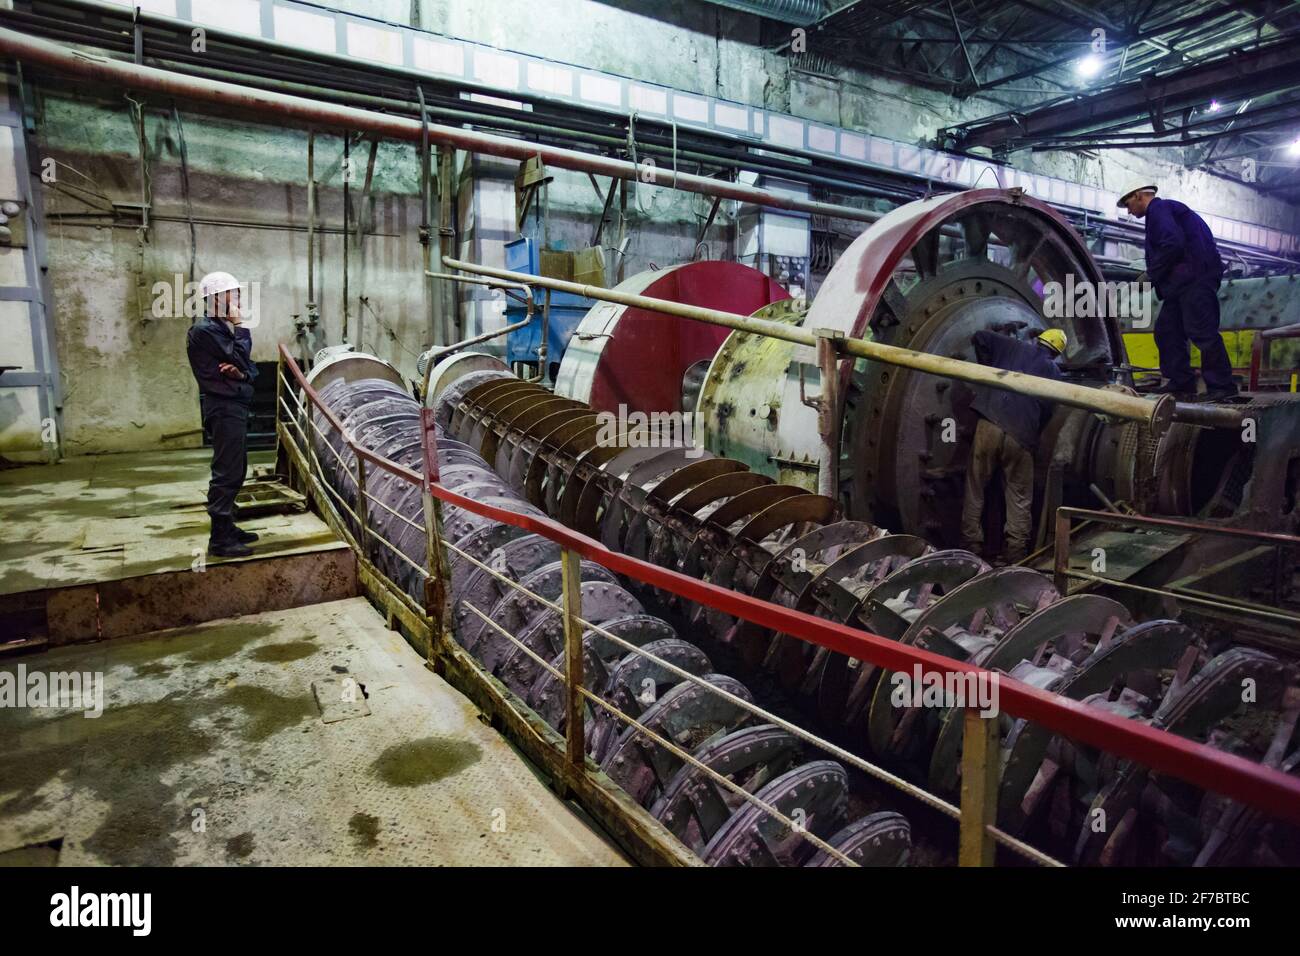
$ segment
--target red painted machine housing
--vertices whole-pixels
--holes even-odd
[[[685,373],[694,364],[711,360],[731,330],[726,328],[628,306],[601,303],[592,309],[575,330],[557,379],[558,393],[590,403],[596,410],[616,412],[621,405],[629,412],[682,411],[682,384]],[[665,300],[748,315],[773,302],[791,298],[787,290],[765,274],[741,263],[722,261],[696,261],[641,273],[625,280],[616,290]]]

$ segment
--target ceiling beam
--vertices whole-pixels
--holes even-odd
[[[1149,75],[1104,89],[1019,113],[1007,114],[949,128],[942,133],[960,148],[984,147],[1001,148],[1017,142],[1026,144],[1046,138],[1065,135],[1131,119],[1136,122],[1150,116],[1158,128],[1160,117],[1207,103],[1212,99],[1243,98],[1293,86],[1300,73],[1300,36],[1293,36],[1243,51],[1237,51],[1158,76]]]

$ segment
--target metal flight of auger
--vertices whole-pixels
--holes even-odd
[[[1211,655],[1195,632],[1173,620],[1136,623],[1121,604],[1097,594],[1059,595],[1050,578],[1025,567],[994,568],[967,551],[935,549],[919,537],[889,533],[867,522],[838,520],[834,501],[751,471],[744,463],[656,439],[633,448],[609,442],[591,408],[499,371],[477,371],[448,386],[437,400],[437,418],[448,435],[477,449],[528,503],[616,550],[692,576],[980,666],[1294,773],[1300,758],[1294,732],[1300,704],[1294,671],[1269,655],[1241,647]],[[1046,844],[1068,860],[1199,863],[1256,860],[1260,820],[1239,806],[1003,715],[999,822],[1007,831]],[[822,718],[859,750],[901,767],[941,796],[958,792],[962,720],[959,709],[907,706],[908,675],[898,675],[646,588],[629,586],[636,596],[706,632],[752,667],[772,673],[786,689],[814,700]],[[614,764],[633,793],[669,813],[675,789],[657,787],[663,776],[615,749]],[[1258,683],[1258,698],[1241,701],[1243,676]],[[1292,835],[1275,852],[1279,860],[1295,855]],[[1295,834],[1292,828],[1272,824],[1270,832]]]
[[[856,815],[850,809],[848,773],[835,761],[810,758],[798,737],[667,669],[661,660],[741,699],[752,700],[751,692],[736,679],[716,672],[708,656],[660,618],[646,612],[641,602],[602,566],[585,561],[580,564],[582,619],[603,629],[583,634],[584,672],[587,689],[802,826],[846,858],[862,865],[904,865],[912,849],[907,819],[894,811]],[[456,641],[560,733],[566,728],[564,683],[501,633],[506,632],[562,673],[564,661],[563,615],[495,577],[492,570],[539,597],[558,603],[561,592],[560,547],[544,537],[449,506],[443,510],[443,537],[449,544],[449,604]],[[585,733],[589,754],[607,774],[706,862],[715,865],[841,865],[843,861],[599,706],[587,706]],[[312,448],[326,481],[352,513],[343,518],[371,561],[404,591],[421,600],[427,547],[421,489],[376,466],[366,469],[367,503],[359,502],[355,455],[322,412],[315,412]],[[416,472],[423,471],[420,407],[397,383],[378,378],[339,377],[320,387],[319,396],[359,444]],[[529,475],[509,469],[509,459],[496,457],[498,471],[488,465],[481,436],[472,444],[449,437],[443,421],[435,425],[440,482],[451,490],[502,509],[541,515],[540,507],[520,497],[516,487],[529,484]],[[648,651],[657,661],[627,650],[607,634]],[[354,517],[363,504],[368,533]]]

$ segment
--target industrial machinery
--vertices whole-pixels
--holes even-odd
[[[617,412],[621,406],[630,412],[692,411],[706,370],[727,335],[727,330],[630,306],[601,301],[581,320],[567,346],[556,380],[556,394],[591,404],[598,411]],[[791,297],[780,285],[759,271],[734,262],[696,261],[648,271],[628,278],[615,291],[641,294],[666,301],[723,308],[748,314]]]
[[[743,700],[752,699],[744,683],[715,671],[708,655],[664,620],[653,615],[603,567],[581,563],[583,619],[654,655],[654,660],[626,651],[603,633],[588,631],[583,638],[585,674],[592,689],[649,729],[689,749],[703,764],[741,780],[767,805],[788,812],[798,808],[804,826],[834,852],[822,849],[714,785],[700,770],[602,711],[587,712],[589,753],[616,782],[706,862],[715,865],[841,865],[837,853],[861,865],[902,865],[911,853],[908,820],[894,811],[858,812],[849,795],[848,773],[835,760],[807,759],[802,741],[779,726],[755,722],[750,712],[681,679],[656,661],[664,660]],[[451,507],[444,515],[443,534],[452,545],[448,589],[455,637],[481,664],[559,731],[566,717],[557,679],[524,651],[523,647],[563,668],[563,621],[556,611],[528,595],[558,600],[561,584],[560,547],[543,537]],[[316,367],[320,398],[360,443],[396,464],[423,469],[420,405],[392,380],[392,368],[371,356],[355,355]],[[401,482],[389,471],[374,471],[364,480],[375,507],[367,509],[371,534],[352,519],[348,528],[383,574],[416,597],[424,586],[416,568],[427,566],[426,536],[419,526],[421,489]],[[466,443],[448,437],[440,424],[437,451],[440,482],[454,491],[511,511],[541,513]],[[354,452],[318,409],[313,417],[314,452],[330,486],[353,514],[361,507]],[[525,590],[510,590],[493,571]],[[518,635],[520,645],[505,639],[504,634]]]
[[[1061,596],[1043,575],[1025,568],[993,569],[970,553],[933,548],[915,536],[891,534],[864,522],[835,520],[833,502],[756,474],[737,462],[680,448],[599,446],[590,430],[592,411],[498,370],[478,370],[453,383],[438,396],[440,480],[455,491],[511,511],[546,511],[628,553],[773,600],[998,670],[1137,720],[1147,721],[1292,771],[1298,755],[1290,741],[1300,708],[1286,664],[1260,651],[1236,646],[1213,654],[1198,634],[1172,620],[1135,623],[1126,607],[1098,595]],[[1242,808],[1057,739],[1020,720],[1003,728],[1002,826],[1080,862],[1276,862],[1293,858],[1295,836],[1278,826],[1263,843],[1258,819]],[[629,641],[696,674],[711,674],[716,657],[734,659],[765,685],[772,681],[812,707],[851,746],[912,773],[941,795],[956,789],[960,739],[952,712],[898,708],[890,700],[890,674],[647,591],[625,588],[595,564],[582,566],[584,613]],[[588,633],[586,667],[600,693],[642,722],[693,748],[696,760],[727,769],[771,806],[811,812],[815,832],[858,863],[904,863],[910,846],[906,821],[892,810],[855,815],[847,773],[834,761],[801,762],[796,741],[775,726],[748,726],[735,708]],[[689,767],[604,716],[589,715],[589,752],[620,785],[709,863],[829,863],[750,805],[737,806]],[[512,633],[552,664],[563,663],[557,615],[463,558],[452,558],[449,581],[457,640],[553,726],[564,720],[553,677],[499,634]],[[357,441],[399,464],[421,468],[417,403],[388,380],[338,376],[319,393]],[[444,534],[453,547],[544,598],[558,594],[557,548],[544,539],[452,509],[444,517]],[[425,557],[418,490],[381,473],[367,480],[375,532],[400,546],[401,556],[374,545],[368,555],[390,578],[416,594]],[[338,495],[355,507],[356,487],[348,450],[318,415],[316,455]],[[1245,675],[1261,688],[1256,707],[1242,708],[1237,691]],[[1099,807],[1126,825],[1095,832],[1089,815]],[[748,700],[747,684],[714,674],[709,682]],[[376,360],[356,355],[355,376]],[[648,678],[655,692],[637,699]]]
[[[654,330],[648,310],[599,304],[577,327],[554,390],[517,378],[492,357],[460,352],[437,361],[421,398],[436,413],[441,481],[452,490],[508,510],[545,514],[624,554],[983,668],[1290,773],[1300,773],[1294,634],[1264,650],[1251,631],[1184,614],[1178,603],[1099,588],[1070,589],[1032,565],[999,567],[953,546],[971,420],[969,387],[961,381],[879,361],[839,356],[836,460],[825,461],[825,362],[813,347],[746,330],[674,340],[691,320],[679,317]],[[1101,276],[1076,234],[1050,209],[1016,192],[981,190],[902,206],[869,228],[834,268],[811,307],[761,285],[741,311],[824,338],[868,339],[953,358],[967,357],[976,329],[1039,330],[1048,283]],[[583,608],[630,641],[743,700],[759,693],[809,717],[830,738],[946,797],[960,788],[961,711],[906,706],[894,693],[907,678],[583,565]],[[1038,497],[1044,517],[1061,505],[1084,502],[1255,528],[1294,528],[1300,455],[1296,402],[1282,395],[1244,395],[1226,415],[1192,406],[1161,429],[1062,405],[1042,436]],[[1300,861],[1300,833],[1225,799],[1055,735],[1030,722],[1002,718],[998,826],[1073,863],[1263,864]],[[906,862],[914,835],[896,809],[881,810],[837,762],[811,759],[777,726],[748,726],[734,705],[591,633],[585,637],[586,669],[604,698],[691,749],[695,757],[783,811],[812,808],[816,835],[856,862]],[[453,559],[449,583],[456,640],[553,727],[565,719],[555,677],[501,634],[514,634],[541,659],[564,663],[556,612],[506,587],[509,580],[549,598],[558,590],[556,546],[535,535],[449,508],[443,529],[454,554],[470,554],[497,573]],[[588,714],[588,753],[642,806],[709,862],[754,865],[831,863],[752,804],[742,803],[606,713]],[[378,359],[356,354],[317,364],[321,398],[365,447],[419,471],[418,407]],[[1075,548],[1112,548],[1116,581],[1161,583],[1219,555],[1190,524],[1186,533],[1081,529]],[[403,554],[368,549],[379,568],[413,595],[426,557],[418,490],[382,475],[372,477],[376,526]],[[1133,391],[1119,325],[1109,316],[1062,317],[1071,345],[1063,364],[1072,383]],[[703,422],[704,448],[654,430],[609,441],[609,413],[625,405],[643,411],[692,412]],[[679,280],[702,263],[629,279],[629,287],[691,301]],[[316,454],[338,462],[328,479],[343,501],[357,500],[345,444]],[[831,466],[836,494],[820,494]]]
[[[592,307],[591,300],[564,293],[551,293],[538,289],[532,292],[533,310],[531,321],[507,335],[505,360],[514,368],[527,367],[548,381],[554,380],[561,360],[578,324]],[[535,239],[525,237],[506,244],[504,252],[507,269],[534,274],[551,274],[556,261],[568,267],[567,271],[571,274],[576,256],[571,253],[560,253],[540,249]],[[516,325],[528,317],[524,305],[512,300],[506,305],[505,314],[508,325]],[[546,369],[539,367],[544,361]]]
[[[1061,595],[1047,576],[1026,567],[993,568],[970,552],[938,548],[911,534],[893,534],[863,521],[837,520],[835,501],[753,472],[741,462],[681,447],[601,445],[590,407],[551,397],[537,385],[487,373],[449,386],[437,402],[445,433],[491,454],[500,475],[537,507],[616,550],[720,584],[985,667],[1293,772],[1300,763],[1300,751],[1292,739],[1300,706],[1294,669],[1271,654],[1248,647],[1210,648],[1202,635],[1172,619],[1138,622],[1124,605],[1098,594]],[[1020,720],[1004,727],[1003,825],[1081,863],[1281,862],[1300,849],[1289,829],[1265,845],[1241,808],[1084,748],[1073,747]],[[940,794],[952,794],[959,784],[960,724],[953,711],[899,707],[890,692],[898,683],[878,669],[657,593],[643,598],[707,638],[702,645],[735,655],[743,667],[811,706],[850,746],[906,770]],[[1247,707],[1240,698],[1241,681],[1249,677],[1260,693]],[[1123,826],[1094,827],[1098,807]]]
[[[610,412],[621,402],[645,411],[695,411],[704,447],[781,482],[834,495],[841,514],[949,546],[957,544],[966,468],[975,422],[972,386],[960,380],[840,353],[834,389],[826,389],[816,348],[737,328],[682,381],[678,355],[684,327],[719,332],[703,323],[606,302],[592,308],[571,345],[555,392]],[[718,307],[719,295],[678,288],[664,299],[762,318],[834,340],[844,336],[956,359],[974,360],[971,336],[981,329],[1010,330],[1028,338],[1052,323],[1065,329],[1071,344],[1061,366],[1069,382],[1093,388],[1135,393],[1120,318],[1096,301],[1045,320],[1044,295],[1090,284],[1103,288],[1100,269],[1076,232],[1051,207],[1015,190],[974,190],[902,205],[869,227],[835,264],[811,305],[775,296],[757,302],[735,295]],[[1045,568],[1055,508],[1067,505],[1208,520],[1226,526],[1287,532],[1300,528],[1300,401],[1279,392],[1259,392],[1220,406],[1196,405],[1156,429],[1061,404],[1045,430],[1036,455],[1034,515],[1039,568]],[[1230,542],[1199,534],[1085,528],[1073,545],[1077,554],[1107,551],[1112,576],[1143,588],[1171,582],[1249,598],[1260,580],[1273,582],[1272,601],[1290,601],[1294,555],[1263,548],[1234,559]],[[1267,307],[1261,323],[1276,324],[1280,283],[1262,283],[1225,296],[1225,326],[1249,323],[1240,313]],[[991,494],[985,512],[985,540],[995,551],[1001,540],[1002,504]],[[836,406],[834,439],[824,435],[822,393]],[[625,289],[654,296],[662,287],[635,276]],[[614,344],[636,342],[621,364]]]
[[[1101,272],[1078,236],[1051,207],[1014,191],[978,190],[902,205],[865,231],[836,263],[800,324],[807,330],[833,332],[955,358],[973,359],[972,334],[981,329],[1019,328],[1024,336],[1044,330],[1043,297],[1052,282],[1066,288],[1102,281]],[[1240,429],[1210,429],[1176,423],[1162,435],[1152,435],[1139,423],[1105,421],[1083,410],[1060,406],[1039,448],[1037,513],[1050,514],[1059,503],[1100,504],[1091,487],[1144,513],[1238,518],[1245,527],[1295,529],[1296,464],[1300,459],[1300,405],[1281,397],[1243,396],[1239,408],[1258,427],[1253,440],[1244,441]],[[842,402],[836,473],[844,512],[942,543],[955,543],[970,439],[974,424],[969,385],[864,359],[840,364]],[[716,453],[736,455],[768,474],[814,488],[820,459],[816,413],[804,400],[820,380],[812,350],[734,331],[705,378],[702,405],[707,446]],[[1132,387],[1119,320],[1084,310],[1049,320],[1065,329],[1071,345],[1061,366],[1070,381],[1102,388]],[[990,514],[987,540],[995,540],[997,516]],[[1050,530],[1039,522],[1040,540]]]

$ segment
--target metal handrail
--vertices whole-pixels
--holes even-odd
[[[757,704],[729,692],[625,639],[597,624],[577,617],[584,630],[598,634],[626,651],[651,661],[675,676],[723,699],[754,716],[783,729],[795,736],[959,822],[963,816],[961,808],[829,741],[763,708]],[[566,613],[563,605],[538,594],[449,542],[449,549],[511,589],[523,594],[531,600],[561,614]],[[531,659],[567,685],[567,680],[559,671],[490,618],[478,607],[467,601],[460,603],[499,634],[518,646]],[[1058,867],[1065,865],[1039,850],[991,826],[989,835],[1013,851],[1040,865]],[[618,718],[640,727],[637,722],[586,689],[579,687],[581,695],[598,701]],[[690,757],[688,761],[716,777],[715,772]],[[656,734],[646,731],[657,740],[662,740]],[[776,817],[789,824],[778,812]],[[728,781],[729,790],[736,786]],[[831,850],[837,858],[843,855]]]
[[[960,818],[960,808],[832,743],[784,719],[753,702],[731,693],[619,636],[597,624],[580,619],[585,629],[600,635],[624,650],[650,660],[675,676],[719,697],[733,705],[780,727],[788,732],[923,802],[954,819]],[[562,605],[534,592],[509,578],[452,544],[447,547],[493,577],[537,603],[560,613],[565,612]],[[477,610],[466,601],[465,606]]]
[[[1061,593],[1067,593],[1068,580],[1072,579],[1178,599],[1196,605],[1222,608],[1269,620],[1300,625],[1300,616],[1249,602],[1172,585],[1161,588],[1146,586],[1071,569],[1069,563],[1073,527],[1071,518],[1082,518],[1087,523],[1146,526],[1186,533],[1212,535],[1260,542],[1273,548],[1276,553],[1275,600],[1280,597],[1280,580],[1283,550],[1291,548],[1300,549],[1300,536],[1252,529],[1218,525],[1184,519],[1156,517],[1062,506],[1057,508],[1053,568],[1054,582]]]
[[[1000,701],[1006,713],[1039,723],[1055,732],[1256,807],[1281,818],[1300,823],[1300,779],[1214,748],[1086,706],[997,673]],[[758,625],[893,671],[911,672],[916,666],[924,673],[992,676],[995,672],[789,608],[759,600],[607,549],[602,544],[545,518],[507,511],[462,496],[434,483],[433,494],[447,504],[541,535],[615,572]]]
[[[597,541],[545,517],[508,511],[461,495],[437,483],[436,456],[428,454],[432,429],[427,421],[423,439],[426,444],[426,475],[422,475],[367,451],[366,459],[414,484],[421,485],[434,499],[489,519],[541,535],[573,553],[647,585],[772,630],[893,671],[970,675],[998,680],[1000,705],[1005,712],[1043,725],[1047,729],[1240,802],[1292,823],[1300,823],[1300,780],[1275,769],[1144,724],[1139,724],[1031,686],[1011,677],[796,610],[757,599],[608,549]],[[309,385],[289,351],[281,344],[280,358],[312,405],[319,407],[356,453],[360,447]],[[1000,842],[1015,840],[988,824],[983,828]]]
[[[692,766],[704,772],[730,792],[759,807],[786,827],[848,866],[856,867],[860,865],[819,837],[803,828],[777,809],[705,764],[664,737],[586,688],[578,686],[577,691],[581,696],[607,710],[618,719],[637,728],[638,732]],[[468,602],[461,602],[486,625],[518,648],[527,656],[567,687],[569,683],[565,675],[476,606]],[[662,663],[661,659],[646,653],[647,658]],[[590,622],[580,621],[589,628],[593,627]]]
[[[1136,524],[1185,532],[1216,535],[1263,541],[1267,543],[1291,547],[1300,547],[1300,536],[1251,529],[1217,525],[1203,522],[1180,519],[1125,514],[1066,506],[1057,509],[1058,515],[1083,518],[1109,524]]]

